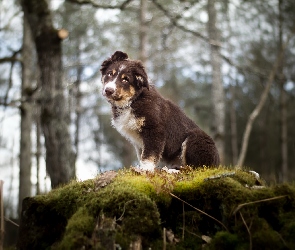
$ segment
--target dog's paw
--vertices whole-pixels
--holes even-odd
[[[166,172],[170,174],[176,174],[180,172],[180,171],[176,169],[168,168],[166,166],[161,169],[161,170]]]
[[[145,171],[149,171],[153,172],[156,166],[155,165],[153,162],[149,161],[145,160],[147,161],[140,161],[140,165],[139,167],[140,169]]]

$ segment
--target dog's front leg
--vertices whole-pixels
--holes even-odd
[[[144,141],[144,146],[142,150],[142,153],[140,157],[140,167],[142,170],[153,171],[159,162],[163,152],[164,146],[164,142],[156,142],[152,140],[149,138],[149,139]]]
[[[134,146],[136,153],[137,158],[140,163],[141,157],[141,148],[135,145]]]

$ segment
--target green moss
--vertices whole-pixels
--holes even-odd
[[[67,225],[65,231],[63,238],[60,244],[54,248],[57,249],[65,249],[63,250],[72,249],[80,249],[91,244],[90,239],[94,228],[95,222],[94,217],[90,216],[86,208],[85,207],[81,207],[69,220]]]
[[[20,249],[44,249],[48,248],[57,249],[106,249],[104,244],[118,244],[124,249],[128,249],[131,242],[140,237],[142,241],[143,248],[162,249],[163,240],[162,231],[164,227],[172,230],[179,242],[175,243],[167,242],[167,249],[202,249],[203,243],[200,236],[207,235],[213,239],[211,244],[206,244],[207,249],[249,249],[250,243],[250,231],[253,249],[267,249],[273,245],[278,249],[288,248],[292,249],[295,245],[295,186],[290,184],[279,185],[255,189],[255,185],[260,185],[265,182],[256,180],[254,175],[245,171],[221,167],[217,168],[202,168],[195,170],[189,168],[177,175],[172,175],[162,171],[151,174],[139,175],[130,170],[125,169],[120,171],[112,182],[102,188],[97,184],[100,177],[83,182],[74,181],[45,195],[25,199],[22,222],[20,230]],[[179,199],[173,198],[171,194],[176,195]],[[181,240],[184,228],[184,241]],[[103,214],[104,221],[100,219]]]
[[[212,241],[209,245],[208,243],[208,249],[212,249],[225,250],[233,250],[238,249],[239,243],[239,239],[237,235],[224,231],[219,231],[221,232],[217,232]]]

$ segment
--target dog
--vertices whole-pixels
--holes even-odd
[[[103,61],[100,69],[102,76],[101,80],[103,85],[102,94],[112,106],[112,126],[116,128],[118,132],[133,144],[139,161],[139,166],[141,170],[153,171],[158,165],[161,160],[173,168],[178,168],[182,166],[200,167],[201,166],[218,166],[220,163],[219,155],[213,139],[202,130],[189,118],[184,113],[180,108],[169,100],[164,99],[149,82],[146,71],[141,61],[129,59],[127,54],[117,50],[111,57]]]

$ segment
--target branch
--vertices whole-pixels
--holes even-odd
[[[181,201],[194,209],[203,214],[209,217],[220,224],[226,231],[228,231],[227,227],[220,221],[215,218],[214,217],[199,209],[193,206],[187,202],[178,197],[172,193],[170,192],[169,194],[173,197]]]
[[[192,30],[189,29],[182,25],[178,23],[179,15],[175,17],[156,0],[152,0],[152,1],[156,6],[159,10],[161,10],[164,14],[170,21],[174,26],[180,29],[185,32],[190,33],[195,36],[199,37],[200,38],[206,42],[213,45],[220,46],[219,44],[214,41],[209,41],[211,40],[207,37],[196,31]]]
[[[280,199],[287,197],[287,195],[281,195],[283,196],[278,196],[274,197],[261,200],[259,200],[251,202],[241,204],[237,206],[235,210],[234,210],[232,214],[235,215],[242,207],[254,204],[270,201]]]
[[[249,249],[252,250],[252,236],[249,228],[246,223],[246,221],[245,221],[243,216],[241,212],[240,211],[240,215],[243,222],[246,228],[249,235],[249,239],[250,243],[249,241],[250,246]]]
[[[15,62],[22,62],[22,61],[21,59],[16,57],[17,56],[13,56],[9,57],[6,57],[0,58],[0,64],[10,62],[8,63]]]
[[[97,3],[93,0],[65,0],[68,2],[81,5],[90,5],[96,8],[109,9],[117,9],[124,10],[127,6],[127,5],[133,1],[134,0],[125,0],[122,4],[116,5],[105,5]]]
[[[151,0],[157,8],[163,12],[165,16],[169,19],[172,25],[187,33],[189,33],[196,37],[200,38],[207,43],[214,46],[218,46],[221,47],[221,46],[220,42],[212,40],[211,38],[211,40],[206,36],[196,31],[187,28],[179,23],[178,21],[181,17],[181,14],[174,16],[166,9],[156,0]],[[259,76],[263,77],[264,79],[267,75],[258,70],[254,68],[254,69],[248,66],[242,67],[239,66],[234,63],[231,59],[220,52],[219,55],[222,59],[230,65],[242,72],[245,71],[252,72]]]
[[[22,59],[18,58],[17,59],[17,55],[21,52],[22,48],[18,49],[20,50],[12,51],[11,49],[12,54],[11,56],[0,58],[0,64],[10,62],[8,63],[22,62]]]
[[[263,92],[261,95],[259,102],[248,118],[248,119],[245,131],[243,137],[242,146],[237,165],[237,168],[241,168],[244,163],[245,158],[247,151],[250,134],[255,120],[260,113],[267,99],[270,89],[271,86],[274,80],[274,78],[280,65],[286,48],[291,38],[291,34],[287,40],[284,44],[279,53],[271,71],[269,74],[268,78],[267,83]]]

